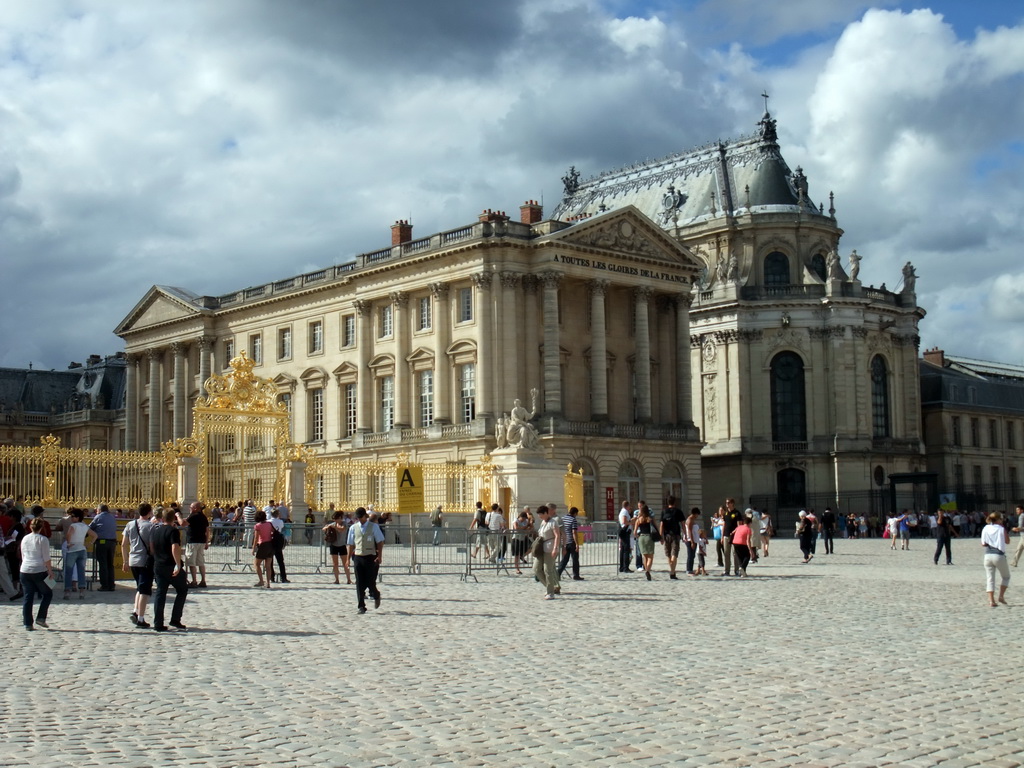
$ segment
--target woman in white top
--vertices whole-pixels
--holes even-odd
[[[994,512],[987,517],[987,524],[981,531],[981,544],[985,551],[984,560],[984,565],[986,573],[986,587],[991,607],[997,607],[995,595],[995,583],[997,570],[1000,577],[1000,586],[998,598],[999,603],[1007,604],[1004,596],[1010,580],[1010,573],[1005,554],[1006,547],[1009,541],[1009,535],[1006,527],[1001,524],[1002,518],[1000,513]]]
[[[33,604],[36,593],[41,594],[41,602],[35,622],[43,627],[48,627],[46,620],[53,592],[46,580],[53,579],[49,540],[39,533],[43,526],[43,519],[38,517],[31,520],[30,527],[31,532],[22,539],[21,550],[22,561],[20,571],[24,593],[23,604],[23,622],[26,630],[33,631]]]
[[[87,555],[87,541],[94,541],[98,535],[83,522],[84,516],[83,510],[75,508],[69,511],[73,521],[64,533],[66,550],[64,558],[64,599],[69,599],[71,592],[77,591],[80,599],[84,599],[86,582],[85,571]]]

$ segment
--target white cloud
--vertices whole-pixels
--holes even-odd
[[[708,4],[703,18],[666,4],[649,12],[608,0],[544,0],[479,4],[451,0],[403,5],[400,15],[386,4],[283,4],[270,0],[113,4],[81,0],[0,3],[0,231],[5,289],[42,305],[45,311],[0,314],[0,365],[53,365],[121,347],[110,331],[152,283],[167,283],[214,295],[332,263],[388,243],[391,222],[412,214],[419,235],[462,225],[486,207],[514,210],[524,199],[545,196],[549,210],[562,191],[558,180],[571,163],[587,174],[751,131],[760,115],[760,91],[769,88],[787,160],[808,170],[813,198],[824,201],[835,188],[845,246],[865,254],[862,279],[894,285],[907,258],[919,266],[919,298],[930,311],[921,328],[929,343],[954,348],[943,336],[998,353],[1011,317],[985,313],[987,290],[1002,290],[998,275],[1015,275],[1024,208],[1018,128],[1024,121],[1018,85],[1024,68],[1024,27],[1005,27],[961,40],[936,14],[872,12],[843,27],[865,3],[805,2],[768,6],[747,0]],[[810,31],[837,33],[778,62],[760,62],[745,44]],[[711,23],[747,37],[727,47],[705,32]]]

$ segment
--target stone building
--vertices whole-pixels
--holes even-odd
[[[863,286],[859,280],[860,256],[854,251],[843,266],[838,255],[841,234],[830,194],[829,207],[812,201],[808,180],[800,167],[792,172],[779,151],[775,119],[766,111],[754,135],[604,173],[582,182],[574,169],[565,177],[566,195],[553,216],[578,221],[630,206],[640,210],[700,261],[702,273],[690,310],[692,397],[698,426],[703,437],[704,508],[717,507],[726,495],[788,510],[842,500],[844,508],[860,511],[883,498],[875,492],[891,473],[916,472],[925,466],[920,430],[917,353],[919,323],[926,313],[916,304],[914,267],[904,264],[900,291]],[[900,266],[893,262],[894,283],[899,282]]]
[[[155,450],[161,442],[190,433],[192,408],[204,382],[242,349],[256,362],[255,374],[275,381],[292,414],[293,439],[324,455],[345,455],[357,459],[390,459],[403,452],[422,462],[473,462],[500,446],[495,427],[518,398],[533,417],[543,455],[556,465],[582,467],[587,513],[602,519],[612,515],[619,500],[647,497],[654,508],[670,493],[693,505],[701,500],[700,444],[690,402],[691,331],[688,309],[700,263],[681,242],[634,207],[625,206],[576,222],[545,220],[540,204],[523,204],[519,220],[486,209],[475,223],[415,240],[407,221],[393,225],[391,246],[355,257],[353,262],[216,297],[165,286],[153,286],[115,330],[127,344],[126,447]]]
[[[1024,475],[1024,367],[948,355],[936,348],[925,352],[920,363],[922,423],[929,471],[937,473],[940,492],[956,495],[960,509],[1011,510],[1022,498],[1021,480]]]
[[[125,358],[123,352],[110,356],[91,355],[85,364],[72,362],[66,370],[51,370],[0,368],[0,444],[37,446],[41,437],[52,434],[61,439],[62,445],[69,448],[122,449]]]

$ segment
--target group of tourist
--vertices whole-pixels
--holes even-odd
[[[55,581],[50,552],[52,536],[60,537],[64,568],[64,599],[84,598],[86,548],[92,543],[102,592],[114,590],[114,546],[117,541],[116,518],[106,505],[99,505],[88,525],[85,521],[86,509],[69,508],[64,518],[51,526],[44,518],[44,508],[35,506],[26,514],[11,497],[0,505],[4,555],[0,560],[0,589],[12,600],[22,599],[25,628],[46,627]],[[193,502],[187,516],[176,503],[164,508],[143,503],[120,535],[124,571],[132,574],[136,587],[130,619],[134,626],[162,631],[186,631],[182,616],[189,589],[207,587],[204,554],[211,544],[213,527],[202,503]],[[633,510],[629,500],[623,500],[619,515],[619,571],[630,572],[635,551],[636,571],[652,581],[652,564],[657,543],[663,546],[670,579],[677,580],[678,557],[685,548],[685,573],[705,576],[708,540],[698,507],[684,515],[670,496],[657,521],[644,500]],[[583,581],[578,557],[582,541],[578,511],[574,506],[560,517],[553,502],[532,510],[525,506],[513,524],[511,540],[516,573],[532,557],[534,575],[548,601],[561,593],[561,578],[570,565],[573,580]],[[382,603],[378,580],[389,513],[378,515],[371,506],[351,513],[336,511],[321,529],[332,558],[335,584],[344,571],[347,585],[355,583],[358,613],[367,612],[367,593],[377,608]],[[746,577],[750,564],[767,555],[775,531],[772,516],[753,507],[741,512],[732,497],[711,517],[711,531],[723,576]],[[283,557],[286,508],[272,501],[261,510],[248,499],[238,504],[252,551],[259,587],[269,588],[272,581],[288,582]],[[989,514],[980,532],[989,605],[1003,605],[1010,577],[1007,553],[1011,531],[1024,534],[1024,505],[1016,506],[1016,525],[1000,512]],[[470,524],[476,549],[471,553],[497,562],[507,556],[505,511],[496,503],[486,512],[480,502]],[[828,554],[834,554],[833,539],[840,517],[828,508],[819,516],[812,510],[799,512],[796,533],[805,564],[813,558],[820,537]],[[943,551],[952,565],[950,539],[971,535],[963,518],[958,531],[954,514],[940,510],[935,517],[936,565]],[[910,548],[912,511],[906,510],[887,519],[886,533],[905,550]],[[443,510],[439,505],[429,518],[435,530],[443,525]],[[169,622],[163,621],[169,589],[176,591]],[[1012,559],[1015,568],[1024,553],[1023,534]],[[145,617],[152,597],[154,622],[151,626]]]

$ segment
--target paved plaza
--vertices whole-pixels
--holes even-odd
[[[185,614],[188,634],[161,634],[133,628],[128,619],[132,589],[122,580],[115,594],[91,593],[85,602],[65,602],[57,589],[47,630],[23,631],[19,603],[0,605],[0,624],[10,650],[5,670],[0,766],[367,766],[400,765],[509,766],[635,765],[712,766],[981,766],[1007,768],[1024,764],[1024,719],[1017,704],[1022,680],[1019,653],[1024,616],[1024,569],[1013,571],[1008,607],[988,608],[977,540],[954,540],[954,567],[932,565],[932,541],[914,541],[912,552],[892,552],[886,540],[838,541],[834,557],[820,553],[805,566],[793,539],[780,539],[747,579],[717,577],[669,581],[659,551],[654,582],[607,567],[584,569],[585,582],[564,581],[562,597],[548,602],[530,575],[481,574],[477,583],[454,576],[386,575],[381,609],[358,617],[352,587],[334,586],[329,575],[298,574],[277,590],[255,590],[251,573],[210,573],[211,589],[191,593]]]

